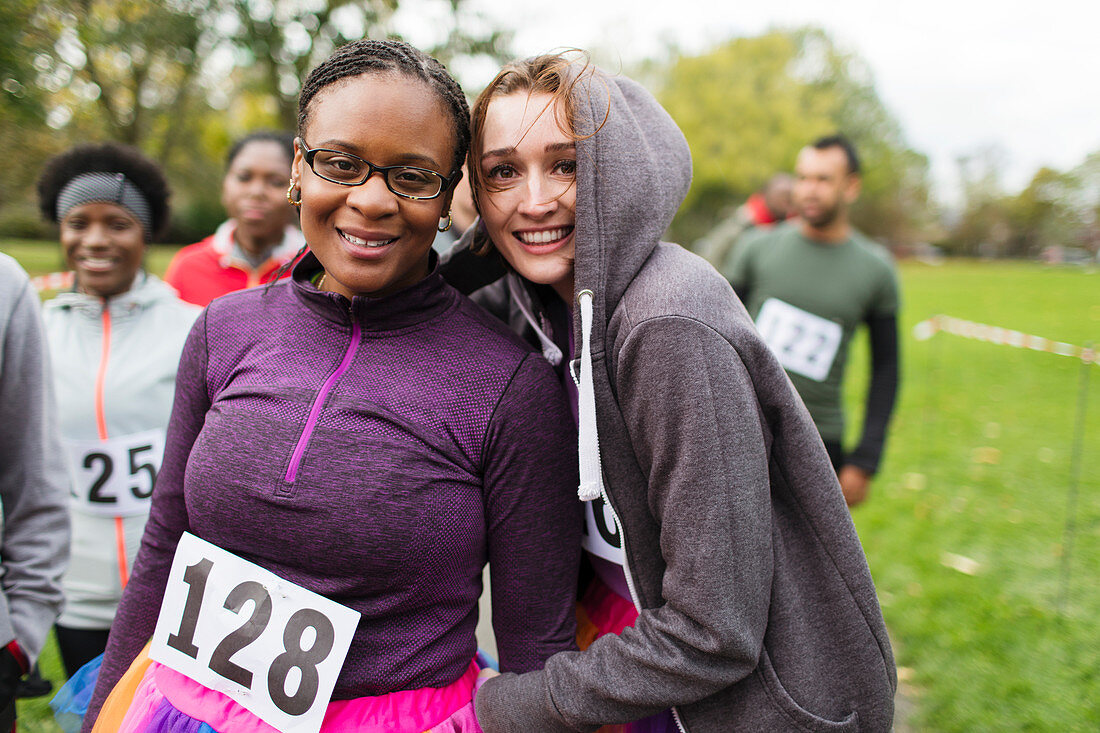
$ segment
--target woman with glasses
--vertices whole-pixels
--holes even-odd
[[[507,65],[479,97],[472,111],[472,141],[468,167],[482,222],[463,243],[505,259],[511,272],[477,295],[556,363],[579,416],[580,498],[586,502],[585,558],[589,576],[578,611],[580,653],[555,654],[540,671],[489,678],[477,694],[477,716],[486,733],[593,731],[602,724],[637,732],[822,731],[890,730],[895,675],[890,648],[867,566],[828,457],[803,405],[727,283],[704,260],[660,239],[689,188],[692,166],[687,144],[673,120],[640,85],[562,56],[544,56]]]
[[[58,224],[61,253],[74,278],[73,288],[47,301],[43,308],[61,429],[72,478],[70,504],[73,532],[71,562],[62,580],[66,603],[55,628],[66,676],[71,677],[85,664],[103,653],[122,590],[127,584],[149,510],[154,481],[161,462],[179,358],[187,335],[201,309],[181,301],[173,290],[142,266],[151,243],[164,229],[168,219],[169,188],[160,167],[133,148],[110,143],[78,145],[48,161],[37,183],[42,215]]]
[[[294,223],[294,209],[286,199],[286,182],[294,152],[292,133],[258,130],[238,140],[231,146],[227,156],[227,169],[222,183],[221,200],[229,218],[211,235],[178,251],[166,270],[165,280],[178,291],[182,300],[204,306],[214,298],[238,290],[268,282],[280,268],[298,252],[303,243],[302,234]]]
[[[343,47],[309,74],[303,85],[289,199],[299,206],[308,249],[288,280],[218,298],[204,310],[184,350],[165,459],[133,577],[124,595],[85,729],[141,731],[478,731],[470,703],[477,678],[475,629],[482,566],[491,561],[494,626],[502,669],[536,670],[550,654],[574,647],[573,607],[580,529],[569,409],[545,360],[442,280],[430,251],[435,232],[446,225],[451,192],[468,145],[468,110],[462,92],[439,63],[401,42],[364,40]]]

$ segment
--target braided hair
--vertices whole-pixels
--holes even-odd
[[[451,168],[447,176],[459,170],[468,150],[470,140],[468,103],[462,89],[440,62],[406,43],[393,39],[383,40],[362,39],[340,47],[326,60],[312,70],[305,81],[299,96],[297,125],[298,135],[302,136],[309,120],[310,104],[320,91],[343,80],[368,73],[399,72],[425,82],[438,96],[450,113],[456,144]]]
[[[227,153],[225,160],[226,169],[231,168],[235,159],[246,146],[253,142],[270,142],[278,145],[285,155],[288,161],[292,161],[294,156],[294,134],[289,132],[273,130],[259,130],[250,133],[234,141]]]

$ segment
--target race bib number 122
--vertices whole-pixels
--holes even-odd
[[[189,533],[184,533],[177,548],[149,653],[151,658],[214,690],[222,692],[278,730],[287,733],[318,733],[361,614],[294,584]]]
[[[788,371],[796,373],[816,381],[824,381],[829,373],[842,340],[842,327],[837,323],[808,312],[775,298],[769,298],[762,305],[756,320],[757,329],[782,366]]]

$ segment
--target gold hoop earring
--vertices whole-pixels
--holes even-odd
[[[298,189],[299,193],[299,197],[297,201],[293,197],[293,193],[296,187],[294,182],[292,179],[287,190],[287,199],[289,203],[297,207],[300,207],[302,202],[301,199],[301,191],[302,190]]]
[[[446,232],[451,228],[453,221],[452,215],[448,211],[447,218],[447,222],[445,226],[441,227],[437,227],[437,231],[442,232]]]

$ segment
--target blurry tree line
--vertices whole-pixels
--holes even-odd
[[[112,139],[135,145],[165,166],[173,187],[173,225],[168,240],[187,243],[208,234],[223,216],[218,198],[226,151],[234,138],[258,128],[294,129],[298,86],[309,70],[340,44],[362,37],[398,37],[396,17],[403,10],[434,32],[437,41],[423,48],[451,67],[472,97],[500,63],[512,55],[509,31],[491,26],[459,0],[55,0],[0,0],[0,144],[9,162],[0,184],[0,236],[49,236],[35,209],[33,185],[44,159],[77,142]],[[963,254],[1034,255],[1053,243],[1096,248],[1100,153],[1070,172],[1040,171],[1026,191],[1011,197],[999,189],[995,156],[976,155],[962,162],[966,207],[953,221],[943,222],[930,197],[927,157],[907,146],[900,125],[878,97],[867,63],[836,45],[823,30],[805,27],[733,39],[698,56],[671,52],[628,71],[650,87],[683,129],[693,152],[696,177],[669,236],[689,246],[778,171],[791,171],[798,150],[814,137],[839,131],[854,139],[864,164],[863,193],[853,216],[859,228],[889,244],[903,246],[931,240]],[[475,80],[461,72],[479,66],[485,72]]]
[[[1079,165],[1066,172],[1045,168],[1038,170],[1026,188],[1015,194],[1006,193],[1000,180],[1006,153],[998,147],[988,147],[958,159],[963,189],[965,206],[950,228],[942,245],[950,252],[970,256],[1026,258],[1042,258],[1052,261],[1078,258],[1095,260],[1100,252],[1100,151],[1091,154]]]
[[[338,46],[361,37],[399,37],[394,24],[400,0],[31,0],[0,0],[0,143],[9,162],[0,184],[0,235],[43,235],[35,208],[33,186],[44,159],[80,141],[115,140],[137,146],[165,167],[173,190],[173,221],[169,241],[190,242],[210,232],[223,218],[219,197],[225,154],[233,139],[259,128],[294,130],[300,81]],[[415,4],[430,15],[440,42],[423,48],[449,66],[458,59],[486,57],[496,66],[507,57],[507,32],[489,27],[464,7],[464,0],[421,0]]]
[[[960,211],[944,212],[930,197],[928,158],[906,144],[900,125],[878,97],[869,68],[862,59],[841,49],[820,29],[804,28],[733,39],[699,56],[677,55],[669,65],[644,69],[647,80],[684,132],[693,152],[694,185],[673,225],[672,238],[687,245],[696,241],[776,172],[792,171],[797,153],[808,141],[839,130],[853,140],[862,160],[864,189],[852,216],[857,227],[902,253],[924,243],[936,244],[947,253],[970,256],[1049,258],[1083,253],[1095,258],[1100,250],[1100,150],[1071,171],[1038,170],[1029,186],[1017,194],[1006,193],[999,180],[1006,153],[995,148],[980,150],[959,160],[963,197]]]
[[[907,147],[899,124],[877,96],[869,68],[863,60],[838,48],[823,30],[809,28],[773,31],[760,36],[733,39],[703,55],[678,57],[660,80],[659,98],[684,132],[693,152],[694,172],[693,186],[674,224],[672,235],[683,243],[692,243],[708,231],[722,211],[729,213],[777,171],[791,172],[799,149],[822,135],[841,132],[851,139],[859,152],[863,173],[863,192],[853,215],[856,225],[868,234],[893,245],[912,244],[933,237],[935,217],[929,199],[928,162],[925,156]]]

